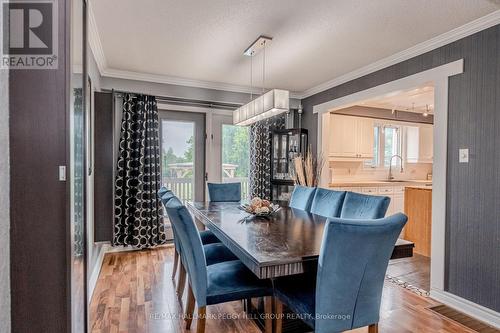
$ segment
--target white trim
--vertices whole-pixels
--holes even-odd
[[[451,43],[460,39],[496,25],[500,23],[500,10],[498,10],[454,29],[411,47],[407,49],[363,67],[311,88],[301,93],[300,99],[302,99],[350,81],[409,59]]]
[[[500,313],[499,313],[487,308],[445,291],[431,289],[430,296],[434,299],[470,316],[475,318],[496,328],[500,329]]]
[[[184,78],[160,74],[154,74],[109,68],[104,68],[101,72],[102,77],[106,77],[142,81],[156,83],[167,84],[190,87],[218,90],[230,92],[252,94],[258,95],[262,93],[262,89],[256,87],[252,88],[247,86],[216,82]],[[299,99],[302,95],[297,92],[290,92],[290,98],[295,98]]]
[[[88,16],[88,27],[87,31],[88,35],[88,41],[90,48],[92,52],[101,76],[103,75],[107,68],[107,63],[103,49],[102,43],[100,37],[99,32],[93,11],[92,2],[88,0],[87,4]]]
[[[491,13],[407,49],[390,56],[326,82],[308,89],[302,92],[291,92],[289,98],[302,99],[363,76],[409,59],[435,49],[496,25],[500,23],[500,10]],[[88,35],[89,44],[98,66],[101,76],[108,77],[142,81],[218,90],[222,90],[231,92],[250,93],[250,92],[258,94],[261,92],[258,88],[251,89],[251,87],[224,83],[198,80],[162,75],[144,73],[108,68],[97,26],[91,4],[89,1],[88,16],[88,20],[89,24]]]
[[[95,264],[93,268],[90,276],[88,282],[88,300],[87,300],[89,307],[91,302],[93,295],[99,276],[103,263],[104,256],[110,246],[109,244],[106,244],[101,247]]]
[[[428,82],[442,79],[445,75],[446,77],[458,74],[463,72],[463,59],[460,59],[453,62],[421,72],[377,86],[358,92],[323,103],[319,104],[313,106],[313,113],[324,113],[355,105],[361,101],[364,100],[380,96],[394,91],[410,89]]]
[[[328,122],[328,112],[354,105],[364,100],[380,96],[397,91],[411,89],[432,82],[435,88],[434,98],[436,111],[434,115],[433,142],[434,146],[433,179],[431,247],[431,289],[444,291],[445,267],[445,234],[446,214],[447,144],[448,84],[448,77],[463,73],[463,58],[456,61],[384,84],[362,91],[313,106],[313,112],[318,114],[318,153],[327,156],[323,150],[328,145],[326,129],[322,121]],[[327,187],[329,182],[327,169],[322,175],[321,185]]]

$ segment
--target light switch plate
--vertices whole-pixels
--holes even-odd
[[[66,166],[59,166],[59,181],[66,181]]]
[[[465,148],[461,149],[459,149],[459,163],[469,163],[469,149]]]

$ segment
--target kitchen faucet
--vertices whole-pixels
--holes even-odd
[[[392,156],[390,160],[390,165],[389,169],[388,180],[390,181],[394,179],[394,177],[392,173],[392,161],[394,157],[398,157],[399,158],[401,162],[400,167],[400,172],[403,173],[403,160],[401,156],[396,154]]]

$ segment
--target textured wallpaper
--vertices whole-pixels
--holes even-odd
[[[0,333],[10,332],[10,284],[9,275],[10,271],[9,266],[9,228],[10,224],[9,217],[9,160],[8,109],[8,72],[5,70],[0,70],[0,142],[3,144],[0,144]]]

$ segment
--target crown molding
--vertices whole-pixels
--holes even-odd
[[[93,54],[98,68],[101,75],[101,77],[107,68],[107,63],[103,49],[102,43],[100,37],[95,18],[92,5],[92,1],[87,1],[87,9],[88,27],[87,31],[88,37],[88,42],[91,50]]]
[[[300,100],[342,84],[409,59],[433,50],[473,34],[491,27],[500,24],[500,9],[480,18],[430,39],[407,49],[363,67],[316,86],[309,89],[300,94]]]
[[[240,93],[245,93],[249,94],[252,93],[257,95],[262,93],[262,90],[254,87],[253,89],[247,86],[229,84],[217,82],[198,80],[177,77],[173,76],[144,73],[109,68],[105,68],[101,73],[102,77],[106,77],[122,79],[143,81],[156,83],[167,84],[199,88],[219,90]],[[294,93],[291,92],[290,95],[294,99]],[[299,95],[295,93],[296,97]]]
[[[301,92],[290,92],[290,97],[296,99],[303,99],[347,82],[361,77],[433,50],[450,43],[496,25],[500,23],[500,9],[489,14],[402,51],[373,63],[350,72]],[[92,7],[92,1],[88,1],[88,21],[89,25],[88,34],[89,44],[96,61],[101,76],[106,77],[185,86],[189,87],[210,89],[241,93],[246,93],[261,94],[261,89],[246,86],[229,84],[225,83],[190,79],[164,75],[145,73],[109,68],[107,64]]]

